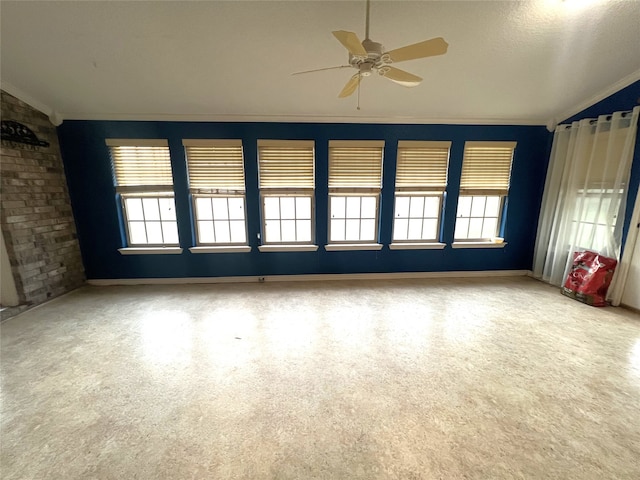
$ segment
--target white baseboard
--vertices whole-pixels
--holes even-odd
[[[314,281],[359,280],[419,279],[438,278],[465,278],[526,276],[532,273],[528,270],[493,270],[489,271],[458,271],[436,272],[408,272],[372,273],[329,274],[250,276],[216,277],[157,278],[111,279],[90,279],[86,282],[91,285],[101,286],[124,285],[208,284],[227,283],[287,282]]]

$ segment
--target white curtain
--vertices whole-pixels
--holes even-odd
[[[558,126],[555,131],[539,221],[534,260],[534,276],[557,286],[563,284],[572,262],[573,252],[589,250],[620,260],[622,231],[640,107],[635,107],[632,112],[620,112]],[[609,298],[613,297],[616,286],[615,278],[609,292]]]

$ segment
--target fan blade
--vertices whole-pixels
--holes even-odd
[[[403,70],[398,69],[394,67],[384,66],[379,70],[381,75],[385,77],[394,82],[407,87],[412,87],[416,86],[424,80],[420,77],[412,74]]]
[[[362,56],[367,57],[367,52],[362,45],[362,44],[355,33],[341,30],[342,31],[334,31],[332,32],[336,39],[353,55]]]
[[[445,54],[448,48],[448,44],[442,37],[438,37],[432,39],[396,49],[385,53],[387,54],[394,63],[415,59]]]
[[[349,68],[354,68],[350,65],[340,65],[342,66],[329,67],[311,70],[305,71],[295,72],[290,75],[297,75],[316,72],[328,70],[338,69]]]
[[[357,88],[360,82],[361,77],[362,76],[358,73],[352,76],[338,96],[340,98],[344,98],[349,96],[353,94]]]

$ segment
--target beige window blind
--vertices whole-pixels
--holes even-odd
[[[379,190],[382,185],[382,168],[384,141],[329,141],[329,189],[333,192],[339,192],[348,189],[361,191],[362,189]]]
[[[116,191],[121,193],[146,191],[165,192],[173,190],[173,182],[168,142],[164,140],[132,139],[107,139],[106,143],[110,150],[114,171],[116,186]]]
[[[300,189],[304,190],[313,189],[315,184],[314,173],[314,141],[308,141],[258,140],[259,174],[259,188],[264,189]]]
[[[414,191],[443,193],[446,189],[449,154],[451,142],[421,141],[398,141],[396,177],[396,190],[408,192]]]
[[[512,162],[516,142],[466,142],[464,152],[460,190],[460,195],[507,195],[509,187]]]
[[[190,189],[192,193],[200,192],[225,191],[244,192],[245,186],[243,151],[241,140],[206,140],[184,139],[183,143],[186,154]]]

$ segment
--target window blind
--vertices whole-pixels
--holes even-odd
[[[258,140],[259,174],[259,188],[264,189],[314,189],[314,141],[304,141]]]
[[[427,191],[443,193],[447,184],[447,175],[449,155],[451,142],[411,141],[398,141],[398,149],[396,175],[396,191]]]
[[[465,145],[460,188],[460,195],[507,195],[509,187],[512,162],[516,142],[466,142]]]
[[[184,139],[183,143],[186,154],[190,189],[192,193],[216,190],[244,192],[245,188],[244,168],[242,140],[206,140]]]
[[[168,142],[165,140],[107,139],[106,143],[109,148],[113,166],[116,186],[116,191],[122,193],[129,191],[142,191],[165,192],[173,190],[173,182]]]
[[[347,189],[357,190],[368,189],[379,190],[382,185],[382,166],[384,141],[329,141],[329,191],[343,191]]]
[[[611,189],[621,181],[616,179],[619,168],[619,164],[624,155],[625,149],[634,148],[631,141],[627,145],[628,134],[626,128],[617,129],[610,131],[597,131],[594,125],[592,135],[582,137],[585,145],[578,160],[582,165],[578,172],[577,179],[580,183],[585,184],[590,188],[600,188]]]

